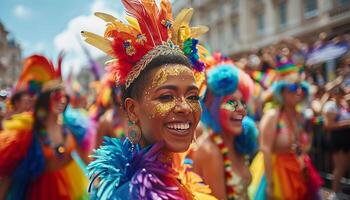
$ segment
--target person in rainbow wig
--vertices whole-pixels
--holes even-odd
[[[206,89],[202,102],[203,115],[202,113],[202,122],[209,130],[209,135],[197,148],[193,156],[193,170],[203,177],[205,183],[209,185],[213,191],[213,195],[220,199],[225,199],[229,200],[236,199],[248,199],[247,189],[251,179],[248,157],[253,155],[257,148],[257,137],[258,131],[253,120],[247,116],[246,104],[249,102],[254,86],[252,79],[244,72],[236,67],[232,61],[224,58],[219,54],[214,54],[212,58],[207,56],[204,58],[209,66],[206,72],[206,84],[203,85]]]
[[[250,167],[253,177],[249,190],[250,199],[281,199],[288,200],[319,199],[319,189],[322,184],[322,180],[313,166],[309,157],[306,153],[310,146],[310,142],[309,135],[303,125],[305,121],[297,108],[300,103],[307,99],[309,92],[309,87],[307,83],[302,80],[299,72],[299,68],[285,55],[278,55],[276,63],[276,69],[278,73],[278,81],[274,82],[270,89],[274,99],[277,104],[265,112],[260,122],[260,129],[261,133],[260,142],[260,152],[256,155]]]
[[[32,200],[61,199],[71,200],[78,199],[88,199],[86,189],[88,181],[83,171],[79,166],[77,161],[72,158],[79,158],[78,154],[85,155],[79,145],[85,140],[84,131],[79,131],[78,135],[75,134],[77,129],[82,130],[74,124],[74,130],[72,124],[67,124],[65,119],[62,116],[68,104],[68,98],[61,77],[61,67],[62,57],[59,58],[57,71],[51,62],[41,55],[34,55],[25,59],[25,73],[18,82],[26,84],[26,80],[35,81],[37,86],[40,88],[33,112],[25,112],[14,116],[4,124],[4,129],[0,134],[0,177],[4,180],[2,189],[0,195],[0,199],[34,199]]]
[[[210,195],[210,189],[202,183],[202,179],[183,164],[184,157],[179,154],[187,151],[194,137],[194,132],[200,118],[201,110],[199,99],[199,90],[195,77],[204,70],[204,64],[199,60],[197,46],[198,42],[197,38],[208,30],[207,27],[190,27],[189,22],[194,11],[190,8],[182,10],[174,20],[172,16],[171,5],[168,0],[161,0],[159,7],[155,0],[142,1],[138,0],[122,0],[127,15],[125,23],[105,13],[96,13],[96,15],[107,22],[107,28],[103,37],[89,32],[81,32],[87,42],[102,50],[115,59],[108,72],[122,90],[122,104],[129,122],[128,128],[125,139],[105,137],[104,143],[93,155],[94,161],[89,164],[88,168],[91,179],[90,190],[94,199],[146,200],[167,199],[175,200],[180,199],[212,200],[217,199]]]

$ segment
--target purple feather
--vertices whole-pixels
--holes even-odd
[[[162,155],[161,150],[164,144],[155,144],[148,150],[142,151],[134,156],[133,162],[131,163],[132,169],[130,170],[136,170],[131,180],[131,187],[132,195],[136,198],[137,196],[140,200],[153,199],[182,199],[179,190],[179,183],[176,178],[177,178],[177,174],[171,167],[171,162],[165,163],[161,162],[159,159]]]

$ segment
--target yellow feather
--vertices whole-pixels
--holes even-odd
[[[179,14],[176,17],[173,25],[174,31],[176,31],[177,32],[181,26],[186,25],[184,26],[188,26],[193,14],[193,9],[191,8],[186,8],[182,10],[181,10]]]
[[[126,15],[125,17],[128,22],[133,28],[141,33],[141,31],[138,21],[134,18],[130,16],[128,16]]]
[[[111,47],[111,42],[107,39],[103,37],[93,33],[85,31],[82,31],[81,33],[83,37],[84,37],[86,42],[95,47],[101,50],[107,54],[112,55],[113,53],[113,51]]]
[[[198,38],[202,35],[206,33],[209,29],[207,26],[198,26],[196,27],[191,27],[191,37],[194,38]]]
[[[95,12],[95,16],[99,17],[100,18],[106,22],[110,22],[112,23],[117,20],[118,20],[117,18],[113,17],[113,16],[106,13],[99,12]]]
[[[106,61],[104,64],[107,65],[114,63],[118,61],[118,59],[114,58],[116,59],[111,59]]]
[[[105,33],[107,36],[109,31],[111,31],[111,27],[110,27],[112,24],[113,30],[120,32],[125,32],[133,35],[137,35],[137,34],[133,28],[125,24],[118,19],[109,14],[100,12],[96,12],[95,15],[96,16],[108,23],[109,28],[107,33],[107,30]]]
[[[183,26],[189,26],[189,23],[192,17],[193,13],[193,9],[191,8],[186,8],[182,10],[181,10],[179,14],[176,17],[173,25],[173,29],[172,31],[173,35],[172,39],[177,45],[180,41],[179,40],[179,36],[178,36],[180,28]]]

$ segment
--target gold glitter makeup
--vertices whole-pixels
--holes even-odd
[[[165,83],[168,79],[169,76],[176,76],[181,74],[182,73],[187,71],[193,73],[189,68],[183,65],[171,65],[163,67],[162,67],[155,75],[152,82],[152,88],[158,87]]]
[[[193,113],[200,112],[202,111],[201,106],[199,102],[200,101],[194,100],[190,100],[192,101],[188,101],[188,105],[189,104],[191,108]]]
[[[173,111],[174,107],[175,109],[176,103],[175,101],[171,101],[166,103],[161,103],[157,104],[151,112],[151,117],[154,118],[158,116],[162,116],[163,117],[169,114],[172,109]]]

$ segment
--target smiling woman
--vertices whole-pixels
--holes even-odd
[[[194,171],[203,177],[205,183],[209,185],[213,191],[213,194],[219,199],[229,200],[234,199],[248,199],[247,189],[251,179],[251,175],[247,163],[248,156],[255,150],[257,141],[256,136],[257,131],[253,121],[246,117],[246,102],[248,102],[251,91],[246,87],[240,86],[244,83],[252,82],[249,76],[244,76],[244,72],[240,72],[233,62],[222,58],[213,58],[212,65],[206,72],[207,78],[207,89],[204,97],[202,101],[203,109],[203,115],[202,120],[209,130],[209,134],[193,153],[193,163]],[[210,57],[206,59],[210,60]]]
[[[173,55],[171,56],[164,56],[156,58],[146,69],[141,76],[126,93],[132,94],[134,89],[143,95],[126,95],[124,105],[130,120],[134,122],[141,128],[142,136],[140,139],[140,143],[146,146],[163,140],[166,150],[173,152],[183,152],[187,150],[192,141],[195,128],[198,124],[201,112],[199,101],[199,90],[196,84],[192,70],[190,68],[190,64],[186,58],[180,55]]]
[[[203,115],[202,122],[210,129],[209,135],[198,147],[193,156],[193,165],[195,172],[202,176],[204,180],[213,190],[213,194],[219,199],[248,199],[247,189],[251,179],[247,161],[249,157],[248,156],[256,147],[257,142],[255,133],[243,129],[249,120],[246,116],[246,103],[249,99],[249,95],[244,98],[242,94],[251,91],[244,91],[239,89],[238,85],[244,76],[238,76],[239,71],[233,63],[229,62],[221,62],[219,59],[218,63],[213,65],[207,72],[207,85],[208,87],[203,100]],[[253,121],[252,128],[256,130],[255,126]],[[208,164],[207,160],[213,161]],[[245,143],[241,141],[247,141],[250,143]]]
[[[126,10],[128,24],[124,24],[112,16],[102,13],[95,14],[108,23],[104,38],[88,32],[82,32],[87,42],[99,48],[118,60],[111,63],[109,74],[116,78],[117,83],[122,87],[122,104],[129,121],[129,128],[126,139],[122,141],[116,138],[107,138],[101,148],[97,150],[94,156],[95,160],[88,166],[92,180],[90,189],[94,197],[106,199],[216,199],[209,195],[210,189],[202,184],[202,180],[187,167],[183,163],[183,157],[180,153],[187,151],[194,137],[194,132],[200,118],[201,112],[199,101],[199,90],[195,79],[204,66],[198,59],[197,51],[198,36],[206,31],[205,27],[190,28],[188,24],[192,15],[192,9],[184,9],[174,21],[171,12],[170,3],[166,0],[161,0],[160,11],[154,1],[130,1],[122,0]],[[100,181],[92,187],[96,179]],[[193,34],[190,30],[196,30]]]

